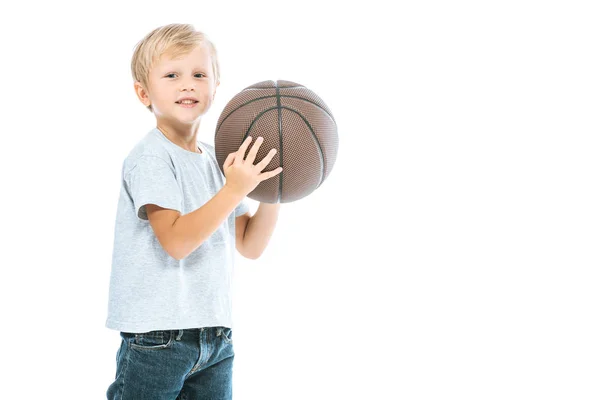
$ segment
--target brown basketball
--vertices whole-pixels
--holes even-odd
[[[300,84],[283,80],[260,82],[245,88],[228,102],[218,120],[215,135],[215,151],[219,166],[223,173],[223,165],[229,153],[236,152],[248,135],[252,137],[252,142],[246,151],[245,158],[258,137],[262,136],[264,140],[259,149],[254,164],[260,162],[273,147],[277,152],[263,172],[283,167],[282,172],[261,182],[247,197],[266,203],[289,203],[307,196],[320,186],[331,173],[337,156],[338,144],[337,126],[333,116],[326,104],[313,92]]]

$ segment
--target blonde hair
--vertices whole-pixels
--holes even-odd
[[[134,82],[139,81],[146,90],[148,89],[149,77],[149,73],[155,62],[159,60],[161,56],[166,54],[174,58],[188,54],[191,51],[197,46],[205,43],[210,51],[215,83],[220,82],[220,68],[216,49],[214,45],[205,33],[198,31],[190,24],[179,24],[175,23],[162,26],[155,29],[149,33],[140,41],[136,44],[131,62],[131,71]],[[152,112],[152,107],[150,104],[147,109]]]

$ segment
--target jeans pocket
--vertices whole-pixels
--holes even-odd
[[[230,328],[224,327],[222,328],[221,329],[221,336],[226,343],[232,343],[232,329]]]
[[[131,333],[127,334],[128,342],[130,347],[139,350],[157,350],[171,348],[174,342],[174,331],[157,330],[143,333]]]

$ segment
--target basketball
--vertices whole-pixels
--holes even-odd
[[[284,80],[260,82],[247,87],[233,97],[226,105],[218,119],[215,134],[215,153],[220,169],[224,174],[223,165],[229,153],[236,152],[248,136],[252,136],[252,143],[248,146],[244,160],[258,137],[264,138],[256,156],[254,164],[260,162],[273,147],[278,151],[262,172],[271,171],[281,166],[284,170],[275,176],[260,182],[256,188],[246,196],[252,199],[267,203],[289,203],[305,197],[320,187],[330,174],[335,164],[338,148],[337,126],[334,117],[325,102],[311,90],[300,84]]]

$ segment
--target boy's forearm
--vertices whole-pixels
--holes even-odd
[[[187,214],[180,216],[173,225],[173,235],[175,252],[179,259],[185,258],[211,236],[245,197],[231,190],[228,186],[224,185],[218,193],[211,199],[201,207]]]
[[[254,258],[258,258],[267,246],[275,228],[278,217],[280,206],[278,203],[274,204],[264,203],[261,202],[255,214],[250,219],[246,227],[243,244],[244,250]]]

